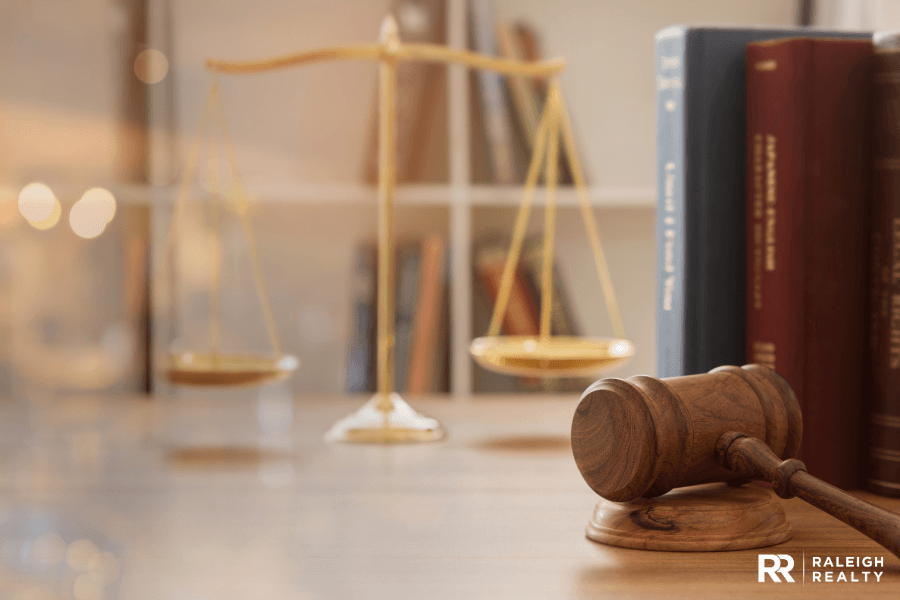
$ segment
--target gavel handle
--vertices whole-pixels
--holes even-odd
[[[900,516],[857,498],[807,473],[803,462],[795,459],[783,461],[776,456],[765,442],[736,432],[729,432],[720,437],[716,445],[716,457],[723,466],[738,473],[743,477],[751,479],[761,479],[771,483],[777,495],[782,498],[798,497],[849,525],[875,541],[900,558]]]

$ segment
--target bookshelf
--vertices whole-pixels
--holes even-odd
[[[220,80],[248,190],[258,200],[255,223],[262,233],[273,227],[272,247],[260,249],[274,286],[272,296],[287,298],[279,327],[297,330],[298,314],[328,313],[330,343],[316,347],[299,338],[288,350],[302,359],[291,385],[299,392],[340,393],[340,372],[345,370],[351,315],[351,278],[354,248],[364,239],[374,238],[376,189],[360,183],[375,96],[375,71],[363,65],[345,64],[332,73],[318,67],[242,81]],[[627,330],[639,353],[617,376],[655,372],[654,257],[655,156],[653,33],[675,21],[791,23],[795,7],[779,1],[674,3],[657,0],[636,7],[628,1],[601,3],[579,1],[562,8],[546,0],[497,0],[497,19],[525,19],[539,28],[545,56],[565,56],[570,64],[562,78],[590,183],[590,196],[608,255]],[[397,195],[398,237],[438,232],[447,235],[450,251],[450,380],[452,395],[465,398],[473,392],[473,365],[467,350],[473,335],[472,243],[489,231],[510,232],[522,187],[476,183],[471,164],[470,73],[452,65],[447,72],[447,180],[402,186]],[[198,3],[173,0],[175,128],[186,137],[175,142],[182,154],[195,127],[207,79],[200,66],[207,56],[246,59],[336,43],[362,43],[374,40],[388,1],[362,3],[349,0],[305,6],[278,2],[278,23],[271,23],[247,0],[226,0],[213,20]],[[559,259],[562,276],[569,285],[575,316],[585,335],[600,336],[610,332],[572,189],[560,189],[560,224]],[[446,37],[449,46],[468,47],[469,21],[466,0],[446,0]],[[330,248],[326,266],[314,265],[314,248],[325,238]],[[282,224],[301,218],[305,222],[291,234]],[[531,228],[539,231],[541,220],[537,210]],[[190,313],[178,317],[190,322]]]
[[[377,202],[377,188],[361,184],[323,184],[280,182],[264,180],[247,180],[246,185],[251,196],[257,200],[301,205],[316,204],[365,205]],[[523,187],[515,185],[467,184],[457,190],[449,184],[422,184],[418,185],[401,185],[396,189],[395,203],[402,205],[429,205],[446,206],[454,201],[454,192],[461,192],[463,203],[470,206],[518,207],[522,199]],[[654,204],[655,194],[652,190],[636,187],[595,187],[587,190],[594,206],[612,208],[651,208]],[[557,189],[556,204],[562,207],[578,207],[578,202],[574,189],[570,186],[563,186]],[[538,206],[546,200],[543,188],[537,190],[534,201]],[[165,186],[157,189],[164,195],[173,196],[177,191],[175,187]],[[119,186],[123,193],[132,193],[128,188]]]

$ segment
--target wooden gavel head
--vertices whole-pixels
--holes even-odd
[[[801,441],[802,419],[798,402],[788,383],[772,369],[758,365],[747,365],[742,368],[731,366],[720,367],[705,374],[659,379],[639,375],[625,380],[611,378],[598,381],[584,392],[574,416],[572,426],[572,447],[576,464],[589,486],[604,499],[620,502],[662,495],[674,488],[709,482],[741,480],[742,476],[723,467],[715,457],[716,443],[725,433],[735,431],[763,440],[777,456],[786,459],[795,457]]]

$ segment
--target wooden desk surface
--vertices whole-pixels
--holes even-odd
[[[333,421],[361,405],[362,399],[309,398],[293,400],[273,391],[249,391],[222,399],[212,395],[187,399],[65,399],[0,403],[0,542],[0,598],[76,598],[80,600],[184,600],[374,598],[510,598],[899,598],[900,561],[869,539],[796,499],[784,502],[796,534],[790,542],[769,549],[720,553],[658,553],[606,547],[585,539],[584,528],[596,499],[578,474],[569,450],[568,429],[577,399],[504,398],[458,402],[442,400],[412,401],[424,413],[439,418],[450,432],[445,442],[427,445],[379,446],[325,444],[321,435]],[[52,585],[28,569],[25,558],[38,556],[34,540],[58,534],[67,545],[74,537],[87,538],[119,559],[106,589],[68,572]],[[811,583],[811,560],[813,556],[884,556],[880,583]],[[759,553],[789,554],[796,559],[795,583],[757,583]],[[876,504],[900,512],[900,501],[859,493]],[[79,595],[51,595],[79,586]],[[801,558],[805,557],[805,584],[800,579]]]

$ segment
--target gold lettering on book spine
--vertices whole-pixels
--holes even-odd
[[[888,363],[890,369],[900,369],[900,293],[891,293],[889,325],[889,338]],[[893,218],[892,239],[891,283],[895,290],[900,282],[900,218]]]
[[[676,234],[674,227],[676,223],[675,216],[675,176],[676,166],[674,162],[668,162],[665,166],[665,189],[664,206],[666,213],[664,220],[665,225],[663,245],[664,251],[664,270],[668,275],[664,281],[663,294],[663,310],[672,311],[673,298],[675,291],[675,263],[674,250]]]
[[[766,138],[766,197],[765,220],[765,269],[773,272],[776,268],[776,213],[776,161],[777,157],[776,146],[776,136],[767,133]]]
[[[753,174],[752,178],[753,186],[752,221],[752,289],[753,309],[762,310],[762,279],[763,245],[764,223],[763,225],[765,191],[764,182],[763,136],[758,133],[753,136],[752,154],[753,158]]]
[[[774,343],[768,342],[754,342],[752,348],[753,353],[752,362],[764,365],[774,369],[775,368],[776,352],[776,347]]]

